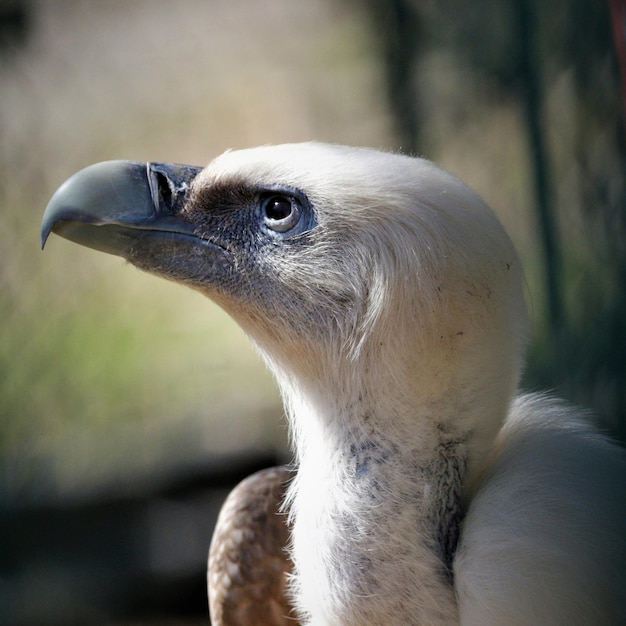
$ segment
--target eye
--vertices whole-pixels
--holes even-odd
[[[265,225],[270,229],[280,233],[284,233],[294,228],[300,220],[301,214],[300,207],[296,199],[290,196],[286,195],[271,194],[261,198],[261,210]]]

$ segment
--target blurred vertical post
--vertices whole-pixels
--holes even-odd
[[[522,86],[522,96],[526,118],[526,127],[533,174],[536,206],[545,266],[546,299],[548,319],[553,339],[552,350],[555,346],[554,342],[562,328],[563,320],[561,290],[561,259],[558,241],[558,234],[552,207],[551,180],[547,150],[542,125],[542,115],[543,93],[538,60],[538,44],[535,37],[536,29],[533,0],[513,0],[515,26],[517,35],[518,69]]]
[[[611,18],[615,55],[617,59],[621,82],[622,104],[623,126],[626,127],[626,0],[609,0],[609,7]]]
[[[365,6],[369,12],[382,48],[382,55],[384,59],[389,103],[392,111],[397,134],[402,144],[403,151],[410,154],[418,154],[420,150],[420,121],[415,65],[417,60],[420,41],[420,21],[416,3],[405,0],[365,0]]]

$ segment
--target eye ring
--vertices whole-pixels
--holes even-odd
[[[296,199],[292,196],[275,193],[271,193],[261,197],[261,209],[264,223],[269,229],[279,233],[285,233],[293,229],[299,223],[301,216],[301,211],[300,206]]]

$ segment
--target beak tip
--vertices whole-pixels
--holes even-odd
[[[42,250],[44,249],[49,236],[52,231],[54,224],[50,222],[48,209],[47,208],[42,219],[40,234],[40,245]]]
[[[50,233],[54,231],[61,215],[61,210],[62,208],[57,201],[57,199],[60,195],[58,190],[57,190],[46,206],[42,219],[40,233],[40,241],[41,249],[43,250],[49,237]]]

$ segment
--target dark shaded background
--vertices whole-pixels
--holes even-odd
[[[305,3],[276,0],[149,1],[5,0],[0,6],[0,507],[0,624],[206,624],[204,565],[214,517],[229,486],[253,469],[289,458],[280,402],[272,382],[240,331],[214,306],[197,295],[138,272],[119,261],[52,238],[44,255],[38,250],[39,222],[48,197],[67,176],[94,161],[122,158],[203,164],[226,148],[311,139],[402,150],[430,157],[475,187],[497,211],[523,257],[534,326],[524,387],[550,389],[593,410],[601,427],[618,439],[626,440],[626,334],[625,271],[626,155],[622,98],[608,2],[594,0],[473,0],[311,0]]]

